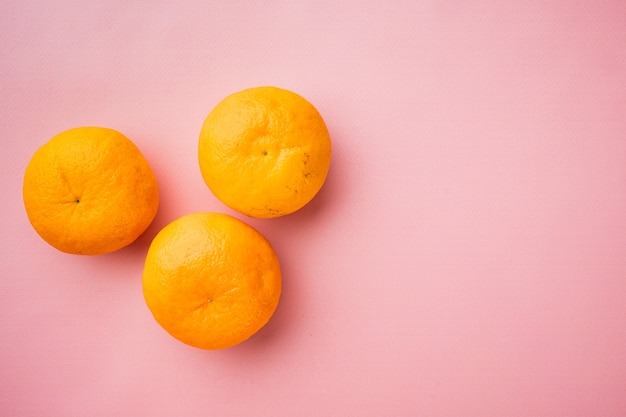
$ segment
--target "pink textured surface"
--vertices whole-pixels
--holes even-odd
[[[337,2],[331,1],[249,2],[9,1],[0,4],[0,121],[2,129],[0,224],[0,416],[326,416],[626,416],[626,16],[624,1],[451,1]],[[267,236],[279,253],[284,271],[284,292],[278,311],[268,326],[246,343],[225,351],[200,351],[177,342],[156,325],[143,301],[140,282],[144,256],[151,239],[169,221],[192,211],[229,211],[216,201],[202,181],[196,161],[197,136],[204,117],[226,94],[256,85],[275,85],[296,91],[315,104],[327,121],[335,149],[328,183],[313,202],[297,214],[274,220],[246,220]],[[22,172],[35,149],[59,131],[84,124],[120,129],[140,147],[153,166],[161,186],[162,205],[155,223],[135,244],[119,252],[101,257],[75,257],[58,252],[40,240],[28,223],[21,201]]]

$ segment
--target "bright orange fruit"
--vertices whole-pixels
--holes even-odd
[[[274,87],[256,87],[235,93],[222,100],[207,116],[201,130],[199,142],[199,165],[204,180],[215,196],[227,206],[251,217],[270,218],[289,214],[303,207],[316,195],[324,183],[328,173],[331,159],[331,143],[328,130],[322,116],[310,102],[294,92]]]
[[[145,301],[157,322],[175,338],[191,346],[206,349],[220,349],[230,347],[240,343],[252,336],[268,322],[277,307],[281,292],[281,273],[278,258],[270,243],[257,231],[245,223],[229,215],[217,213],[192,213],[179,218],[162,229],[152,241],[146,258],[142,281]]]
[[[158,210],[159,198],[157,180],[149,164],[135,144],[117,130],[99,127],[81,127],[68,130],[58,134],[36,151],[26,168],[23,184],[23,199],[28,218],[36,232],[49,244],[61,251],[73,254],[95,255],[109,253],[127,246],[138,238],[152,222]]]

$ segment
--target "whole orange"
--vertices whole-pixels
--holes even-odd
[[[328,174],[331,157],[331,143],[329,133],[323,118],[314,106],[301,96],[291,91],[274,87],[256,87],[237,92],[225,98],[209,113],[202,127],[199,140],[199,165],[204,180],[215,196],[227,206],[251,217],[270,218],[292,213],[306,205],[320,190]]]
[[[191,346],[206,349],[220,349],[230,347],[240,343],[252,336],[268,322],[277,307],[281,292],[281,273],[278,258],[268,240],[251,226],[229,215],[217,213],[193,213],[181,217],[164,227],[152,241],[145,262],[142,281],[145,301],[156,321],[173,337]]]
[[[28,218],[36,232],[49,244],[61,251],[72,254],[97,255],[112,252],[127,246],[138,238],[152,222],[158,210],[159,198],[157,180],[148,162],[134,143],[118,131],[101,127],[79,127],[59,133],[36,151],[26,167],[23,184],[23,200]]]

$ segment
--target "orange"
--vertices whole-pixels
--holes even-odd
[[[281,273],[278,258],[270,243],[260,233],[244,222],[226,214],[216,213],[192,213],[179,218],[166,226],[159,232],[150,245],[145,263],[142,281],[145,301],[155,320],[173,337],[191,346],[206,349],[220,349],[237,345],[252,336],[268,322],[277,307],[281,292]]]
[[[327,176],[331,158],[331,143],[328,130],[322,116],[310,102],[294,92],[274,87],[255,87],[231,94],[216,105],[205,119],[199,138],[199,165],[204,180],[214,195],[227,206],[251,217],[272,218],[292,213],[306,205],[320,190]]]
[[[157,180],[149,164],[135,144],[121,133],[112,129],[97,127],[81,127],[65,131],[55,136],[36,151],[26,167],[23,184],[23,200],[29,220],[36,232],[49,244],[61,251],[72,254],[96,255],[112,252],[127,246],[138,238],[152,222],[158,210],[159,198]]]

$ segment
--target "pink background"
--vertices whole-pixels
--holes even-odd
[[[626,416],[626,2],[615,1],[452,1],[436,0],[376,2],[288,1],[239,2],[35,1],[4,0],[0,6],[1,241],[0,258],[0,416]],[[147,246],[161,227],[180,216],[197,210],[233,213],[218,202],[203,184],[196,161],[198,132],[206,115],[226,94],[257,85],[274,85],[294,90],[309,99],[326,118],[335,150],[328,182],[314,201],[295,215],[272,220],[246,220],[267,236],[278,252],[284,272],[284,297],[270,324],[248,342],[224,351],[200,351],[174,340],[154,322],[142,299],[141,274]],[[21,200],[22,173],[32,153],[55,133],[84,124],[112,127],[131,137],[149,159],[160,181],[162,204],[154,224],[135,244],[114,254],[97,257],[63,255],[43,242],[29,225]]]

